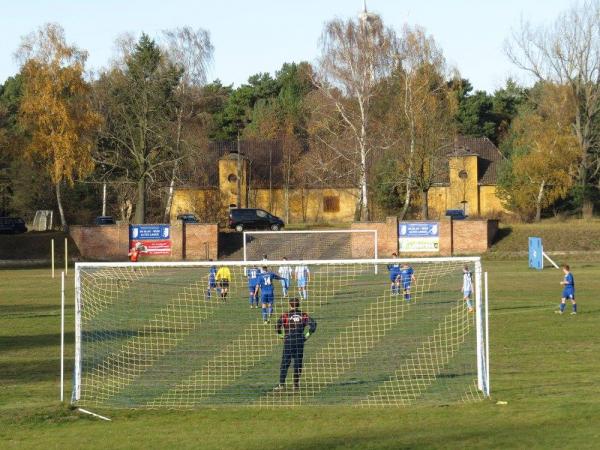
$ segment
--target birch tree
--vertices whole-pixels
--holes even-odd
[[[25,152],[32,158],[42,163],[49,174],[54,187],[62,228],[67,227],[61,195],[61,184],[65,181],[72,185],[76,177],[83,177],[91,173],[94,167],[91,153],[94,142],[94,133],[100,124],[100,116],[92,110],[90,98],[90,86],[84,79],[84,66],[88,54],[75,46],[67,44],[63,29],[57,24],[48,24],[23,38],[16,55],[22,64],[21,72],[23,76],[23,94],[20,106],[20,121],[31,137]]]
[[[318,113],[331,115],[325,121],[339,121],[339,126],[321,128],[322,133],[316,133],[316,137],[327,150],[351,165],[354,180],[360,192],[357,204],[357,216],[362,220],[369,220],[369,171],[370,159],[378,142],[371,133],[372,102],[377,93],[381,80],[390,77],[398,58],[398,44],[396,34],[392,29],[385,27],[380,17],[365,10],[358,20],[346,20],[336,19],[326,23],[321,40],[321,54],[314,77],[314,84],[330,106],[322,108]]]
[[[428,191],[447,165],[446,156],[450,150],[455,132],[454,115],[456,104],[447,81],[450,76],[442,53],[432,37],[428,36],[422,28],[405,26],[400,39],[400,63],[394,75],[393,87],[395,100],[390,104],[389,119],[390,129],[394,131],[387,137],[393,141],[389,144],[396,152],[401,169],[398,173],[398,183],[403,185],[401,191],[404,195],[403,207],[400,213],[401,220],[406,215],[415,191],[419,193],[422,219],[428,219]]]
[[[172,63],[181,70],[181,77],[176,92],[178,99],[175,109],[176,120],[174,134],[174,154],[184,157],[190,144],[184,135],[184,125],[193,118],[201,87],[206,83],[206,76],[209,65],[212,60],[214,48],[211,43],[209,33],[203,29],[194,30],[190,27],[184,27],[163,31],[165,51],[167,56]],[[172,168],[163,220],[167,223],[169,219],[179,163],[175,161]]]

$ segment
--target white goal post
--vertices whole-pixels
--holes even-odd
[[[343,404],[364,407],[401,406],[473,401],[489,396],[489,361],[487,283],[479,257],[312,260],[270,260],[265,263],[273,271],[283,265],[308,267],[311,274],[299,307],[306,316],[306,326],[314,319],[315,328],[301,345],[304,358],[285,363],[289,341],[285,322],[296,287],[292,285],[287,298],[274,280],[274,312],[253,308],[247,269],[256,265],[248,261],[75,263],[75,360],[71,402],[78,407],[98,406],[114,408],[162,408],[185,409],[231,404],[264,407]],[[465,265],[473,275],[474,313],[467,308],[460,291]],[[216,269],[227,268],[230,277],[226,285],[214,279]],[[390,284],[392,270],[400,265],[411,270]],[[380,269],[374,274],[373,263]]]
[[[378,259],[378,230],[362,229],[337,229],[335,230],[248,231],[243,231],[243,261],[262,261],[266,255],[268,259],[310,259],[314,260],[355,259]]]

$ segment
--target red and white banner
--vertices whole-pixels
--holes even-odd
[[[172,248],[170,236],[170,229],[169,225],[130,225],[130,235],[129,246],[130,250],[135,248],[137,246],[140,253],[147,255],[170,255]]]

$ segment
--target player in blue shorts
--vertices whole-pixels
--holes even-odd
[[[256,286],[255,291],[255,295],[258,295],[259,288],[261,292],[262,312],[262,317],[265,324],[270,323],[270,318],[273,312],[274,296],[274,291],[273,280],[281,280],[282,278],[278,275],[268,270],[268,266],[263,266],[262,271],[259,275],[259,282]]]
[[[213,266],[210,267],[208,277],[208,283],[206,295],[207,299],[211,299],[211,293],[212,289],[217,290],[216,275],[217,271],[217,267],[213,265]],[[208,260],[212,262],[212,259]]]
[[[399,277],[400,273],[400,264],[398,263],[387,264],[387,270],[388,268],[390,278],[391,286],[391,295],[399,295],[400,285]],[[397,254],[393,253],[391,258],[397,258]]]
[[[292,277],[292,267],[286,264],[279,267],[278,273],[282,278],[281,282],[282,286],[283,296],[286,297],[288,296],[288,291],[291,277]],[[283,256],[283,261],[287,262],[287,258]]]
[[[472,275],[467,265],[465,265],[463,269],[463,284],[461,290],[463,294],[463,299],[466,303],[469,313],[474,311],[471,299],[472,287]]]
[[[566,301],[567,299],[571,300],[572,305],[572,309],[571,315],[577,315],[577,307],[575,299],[575,284],[573,275],[570,271],[569,265],[563,265],[564,278],[560,283],[563,287],[561,302],[559,311],[555,311],[556,313],[563,314],[566,306]]]
[[[297,284],[300,296],[305,300],[308,298],[308,294],[307,290],[308,284],[310,280],[310,271],[308,266],[302,264],[295,267],[294,274],[296,281],[297,279]]]
[[[248,280],[249,300],[250,308],[254,308],[254,307],[258,308],[258,302],[259,304],[258,296],[256,292],[256,287],[259,283],[260,268],[255,267],[246,268],[246,275]]]
[[[406,264],[402,264],[400,269],[399,278],[400,284],[403,290],[404,298],[406,302],[410,302],[411,298],[411,289],[412,283],[417,282],[415,277],[413,268]]]

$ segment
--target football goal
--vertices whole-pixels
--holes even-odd
[[[244,231],[243,236],[243,249],[244,261],[258,261],[263,259],[266,254],[269,260],[293,259],[327,260],[340,259],[378,259],[378,253],[377,247],[378,241],[378,235],[376,230],[367,230],[348,229],[344,230],[279,231]]]
[[[489,378],[486,292],[479,257],[443,258],[267,261],[269,271],[263,273],[250,262],[201,262],[77,263],[75,267],[75,360],[72,395],[73,405],[118,408],[164,408],[187,409],[228,405],[270,407],[305,405],[348,405],[366,407],[424,405],[474,401],[489,395]],[[467,306],[459,289],[465,277],[465,265],[473,283],[472,308]],[[283,293],[281,280],[274,278],[269,272],[279,273],[280,266],[290,266],[292,275],[286,297]],[[259,278],[259,288],[248,289],[254,274]],[[373,264],[380,266],[375,274]]]

